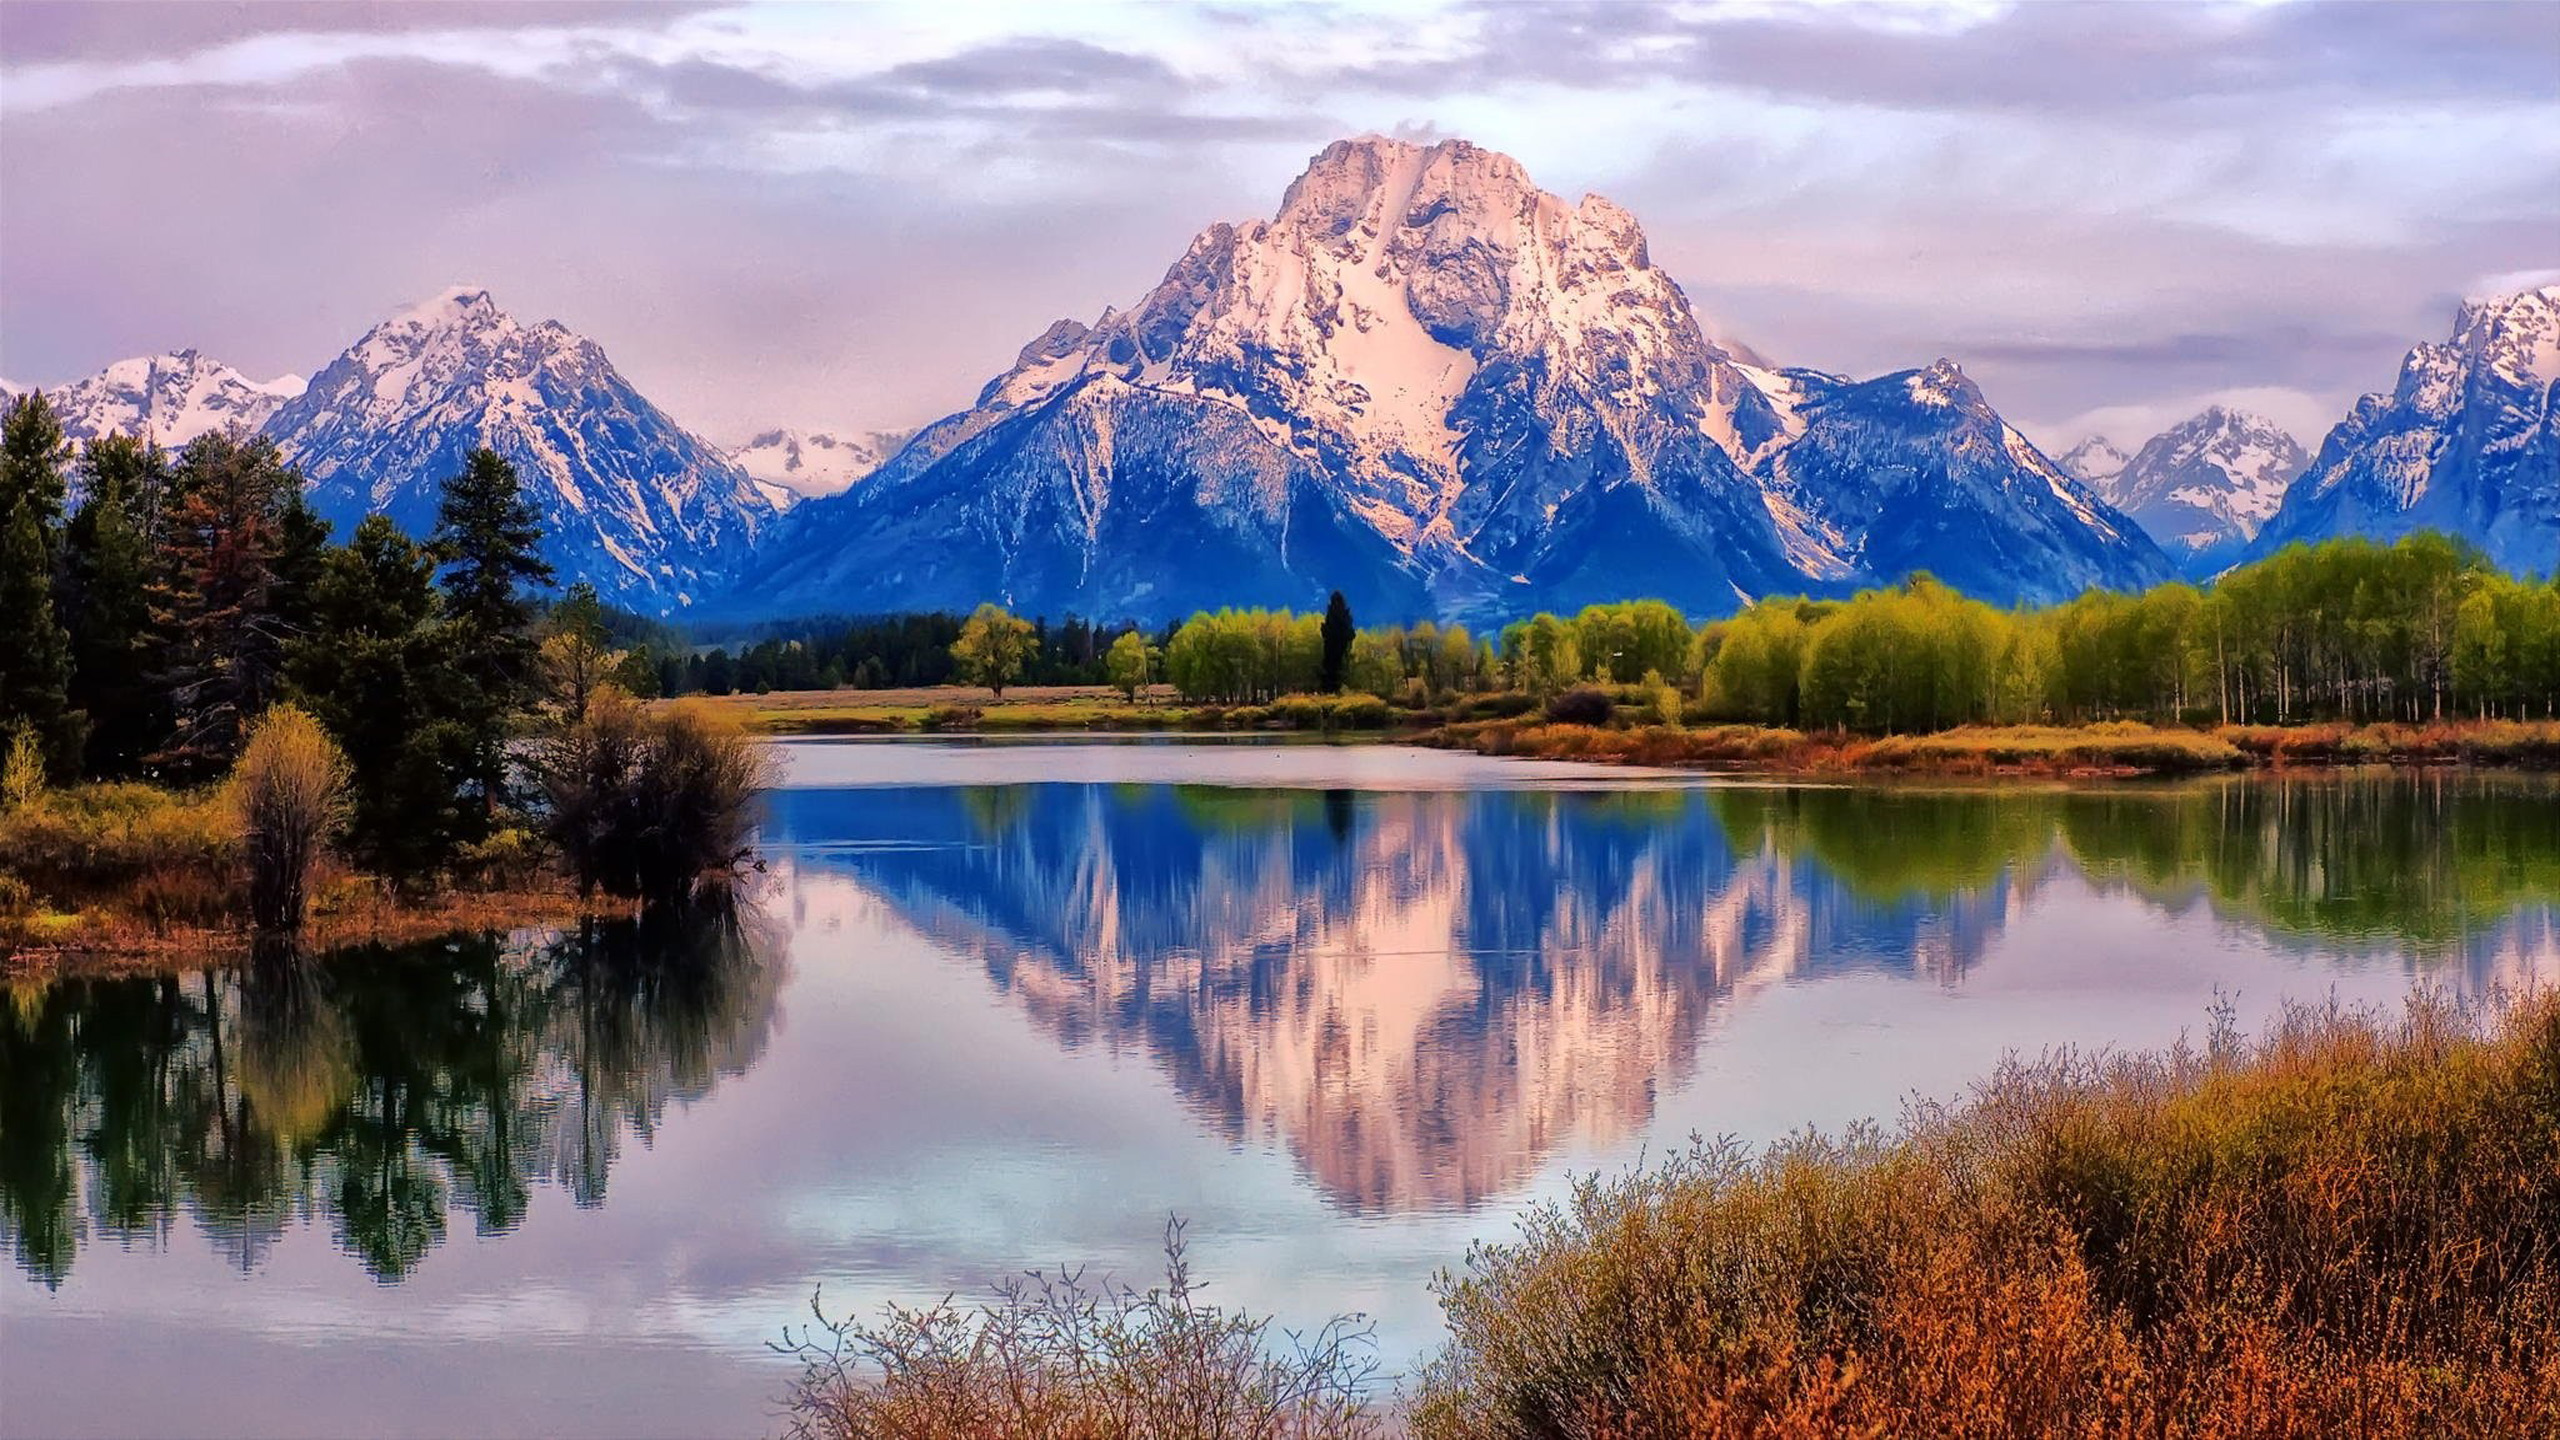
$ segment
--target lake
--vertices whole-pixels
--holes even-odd
[[[229,972],[13,986],[0,1045],[0,1433],[747,1435],[767,1430],[788,1366],[762,1349],[823,1289],[829,1312],[975,1293],[1003,1273],[1068,1263],[1147,1282],[1167,1216],[1182,1215],[1209,1298],[1307,1322],[1365,1310],[1392,1371],[1435,1342],[1431,1275],[1571,1181],[1721,1133],[1757,1140],[1955,1095],[2009,1053],[2201,1038],[2218,1004],[2249,1026],[2287,999],[2391,1004],[2416,984],[2472,995],[2560,977],[2560,782],[2450,770],[1997,787],[1779,784],[1500,760],[1410,748],[1148,742],[794,742],[769,808],[763,873],[741,913],[273,962]]]

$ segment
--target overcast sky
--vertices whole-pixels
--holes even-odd
[[[2460,297],[2552,277],[2560,263],[2560,4],[1997,5],[1073,4],[694,5],[523,3],[80,5],[0,2],[0,376],[59,383],[123,356],[191,345],[258,375],[316,369],[382,316],[455,283],[483,284],[522,319],[555,318],[599,341],[634,383],[683,422],[725,441],[766,426],[908,427],[960,407],[1048,321],[1139,297],[1208,222],[1266,215],[1310,155],[1345,134],[1457,135],[1517,155],[1549,190],[1604,193],[1632,210],[1708,325],[1780,362],[1867,374],[1953,357],[2009,416],[2054,449],[2097,427],[2129,445],[2216,398],[2262,408],[2313,444],[2357,392],[2387,387],[2408,344],[2445,335]]]

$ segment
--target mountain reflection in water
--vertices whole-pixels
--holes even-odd
[[[2204,906],[2222,920],[2345,965],[2411,965],[2446,986],[2472,993],[2560,969],[2560,810],[2547,783],[2474,772],[2100,788],[1915,789],[1772,787],[1372,792],[1085,784],[799,790],[777,794],[770,832],[788,884],[848,875],[948,952],[966,957],[1060,1045],[1141,1053],[1166,1074],[1199,1121],[1233,1142],[1279,1142],[1333,1205],[1354,1214],[1471,1207],[1515,1184],[1567,1140],[1605,1145],[1649,1121],[1658,1092],[1691,1076],[1703,1025],[1736,991],[1843,972],[1875,971],[1955,986],[2025,906],[2056,885],[2126,892],[2171,915]]]
[[[360,948],[317,959],[280,953],[234,970],[153,979],[81,980],[11,988],[12,1013],[0,1017],[0,1213],[21,1270],[51,1288],[62,1284],[84,1242],[161,1246],[181,1213],[242,1271],[255,1270],[289,1226],[317,1219],[377,1281],[400,1281],[461,1216],[482,1235],[515,1229],[536,1185],[558,1185],[581,1206],[600,1206],[626,1139],[646,1143],[670,1102],[697,1099],[756,1062],[773,1028],[781,976],[774,946],[732,910],[710,909],[512,941],[490,936],[401,949]]]

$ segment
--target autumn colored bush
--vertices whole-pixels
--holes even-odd
[[[1452,1341],[1424,1374],[1410,1422],[1421,1440],[1800,1435],[2322,1436],[2560,1434],[2560,1003],[2545,995],[2502,1009],[2467,1009],[2422,996],[2397,1017],[2331,1008],[2290,1010],[2253,1044],[2219,1030],[2207,1046],[2132,1056],[2068,1054],[2007,1064],[1959,1105],[1915,1107],[1898,1130],[1799,1136],[1755,1153],[1732,1143],[1701,1144],[1659,1169],[1582,1183],[1569,1201],[1532,1211],[1515,1242],[1478,1247],[1441,1292]]]
[[[291,705],[278,705],[262,713],[251,727],[229,781],[247,861],[251,919],[260,930],[291,930],[300,927],[306,912],[306,888],[325,847],[345,823],[349,809],[349,767],[343,752],[309,713]]]

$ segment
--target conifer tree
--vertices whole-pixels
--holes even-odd
[[[13,402],[0,425],[0,728],[20,724],[32,728],[56,773],[70,773],[78,763],[83,723],[70,701],[71,662],[69,640],[53,603],[61,509],[66,486],[62,468],[69,452],[59,423],[41,392],[34,392]]]
[[[1356,628],[1346,597],[1338,589],[1331,593],[1321,626],[1322,652],[1319,689],[1328,694],[1339,693],[1343,687]]]
[[[278,558],[285,553],[287,513],[302,490],[299,475],[281,462],[272,441],[211,434],[192,442],[180,456],[172,481],[152,590],[153,619],[169,639],[168,662],[161,678],[175,713],[172,734],[154,759],[185,779],[217,773],[237,752],[244,724],[275,698],[288,633],[276,610]]]
[[[294,690],[345,752],[351,769],[348,847],[359,863],[404,887],[430,878],[453,859],[463,828],[459,794],[472,759],[468,735],[457,720],[451,627],[443,622],[432,554],[379,513],[362,521],[347,546],[327,551],[311,593],[307,630],[288,647],[287,676]]]
[[[461,473],[444,482],[432,547],[441,566],[446,615],[454,630],[460,723],[467,734],[483,817],[493,815],[505,796],[505,747],[519,717],[530,707],[538,680],[538,646],[531,629],[535,606],[527,587],[549,584],[554,574],[538,553],[541,530],[538,517],[522,493],[513,465],[492,450],[474,450]]]
[[[83,502],[66,527],[63,580],[72,662],[70,702],[90,718],[85,771],[102,776],[130,776],[165,737],[169,722],[165,697],[153,678],[159,660],[150,606],[151,556],[143,514],[166,481],[160,453],[125,435],[111,435],[89,444],[83,462],[88,477]]]

